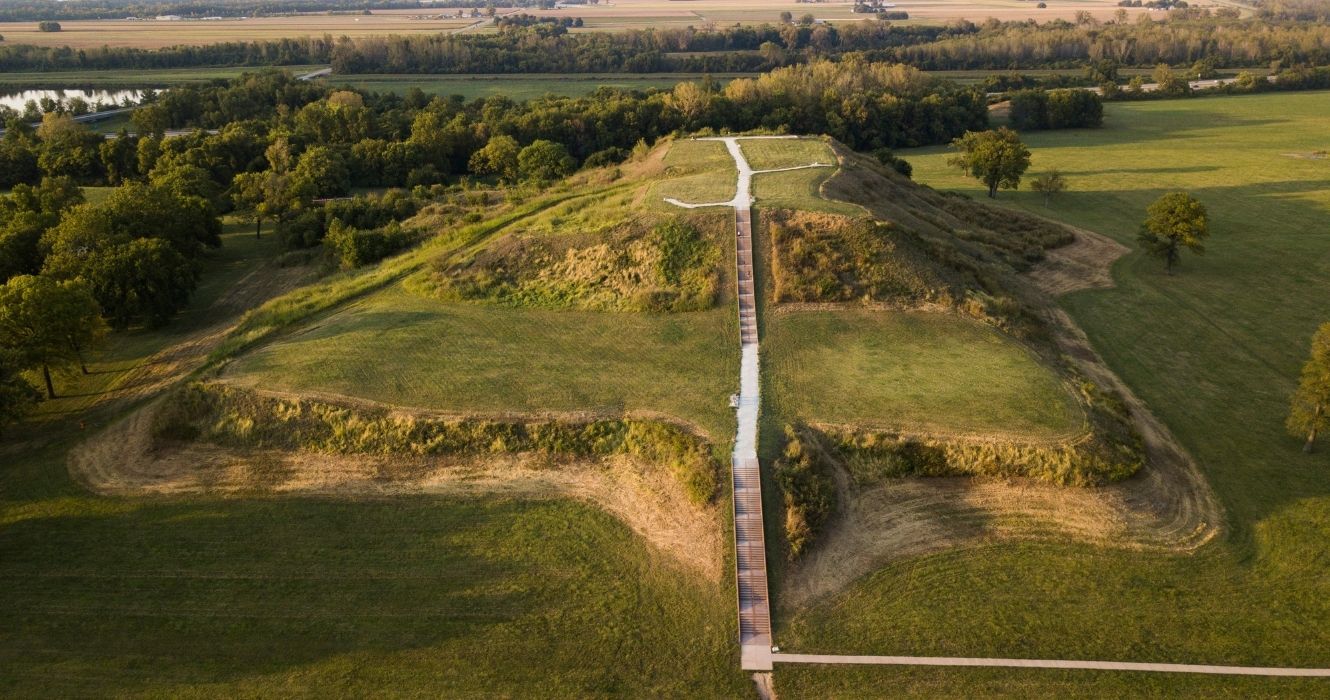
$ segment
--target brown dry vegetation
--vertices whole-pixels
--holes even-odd
[[[210,439],[177,440],[162,435],[181,431],[178,397],[168,396],[120,421],[70,453],[71,472],[95,492],[127,496],[199,494],[241,496],[266,493],[354,498],[373,498],[415,493],[474,496],[489,495],[528,499],[572,498],[590,502],[618,517],[649,542],[714,581],[720,578],[722,551],[721,521],[714,499],[700,501],[686,479],[671,469],[671,460],[649,450],[571,456],[542,450],[435,451],[348,446],[345,450],[296,449],[293,442],[240,439],[234,429],[248,418],[233,414],[231,421],[195,419],[210,426]],[[395,426],[477,420],[355,402],[334,406],[296,397],[240,392],[261,399],[248,407],[263,405],[276,416],[284,408],[290,418],[302,406],[321,405],[341,413],[345,438],[356,430],[345,428],[368,413],[389,418]],[[287,423],[281,423],[283,433],[301,435]]]
[[[718,242],[725,240],[727,219],[713,212],[683,215],[635,214],[621,202],[574,201],[577,211],[561,211],[550,217],[552,230],[518,228],[472,255],[461,258],[442,256],[436,260],[425,286],[441,299],[488,300],[518,306],[596,310],[657,311],[691,311],[712,308],[720,293],[722,250]]]

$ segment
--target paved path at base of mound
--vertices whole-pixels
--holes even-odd
[[[1275,667],[1232,666],[1187,664],[1062,660],[944,657],[876,656],[797,654],[776,653],[772,655],[772,662],[779,663],[842,664],[853,665],[898,665],[1059,669],[1178,673],[1283,677],[1330,677],[1330,669]]]

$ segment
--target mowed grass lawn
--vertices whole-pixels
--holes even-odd
[[[770,365],[768,391],[772,393],[770,405],[787,418],[889,429],[1047,437],[1071,434],[1082,428],[1084,418],[1059,379],[1028,351],[991,328],[966,319],[938,314],[854,310],[850,311],[783,311],[768,315],[763,349]]]
[[[267,388],[342,394],[400,405],[465,412],[630,411],[660,413],[699,425],[720,445],[727,444],[733,430],[733,416],[725,399],[737,388],[737,324],[729,308],[686,314],[612,313],[511,308],[492,304],[436,301],[392,287],[236,360],[225,373],[230,380]]]
[[[1110,364],[1175,432],[1198,461],[1227,511],[1227,534],[1193,556],[1116,552],[1069,544],[999,545],[899,562],[868,577],[845,593],[785,621],[777,636],[786,648],[861,653],[1067,658],[1330,667],[1330,445],[1308,457],[1281,426],[1314,326],[1330,317],[1330,161],[1289,157],[1330,147],[1330,93],[1315,92],[1108,105],[1105,129],[1025,134],[1033,155],[1032,174],[1059,167],[1073,187],[1046,210],[1033,192],[1001,192],[999,202],[1105,233],[1131,246],[1146,205],[1163,192],[1180,189],[1195,193],[1210,209],[1213,233],[1204,257],[1187,255],[1177,276],[1164,275],[1160,262],[1134,251],[1114,267],[1116,289],[1078,292],[1063,301]],[[1242,681],[1105,673],[1002,673],[958,669],[934,670],[789,668],[777,670],[777,686],[794,695],[851,695],[881,690],[939,694],[1054,694],[1327,695],[1326,681]],[[916,181],[981,197],[978,187],[947,168],[943,148],[902,153],[914,164]]]
[[[364,697],[377,695],[447,697],[736,696],[748,681],[738,672],[731,592],[680,567],[603,511],[574,502],[412,497],[362,501],[289,498],[227,499],[132,499],[91,497],[63,478],[63,445],[16,464],[6,460],[0,509],[0,694],[10,697]]]
[[[681,139],[671,143],[663,161],[666,168],[666,178],[650,186],[646,200],[648,205],[676,212],[680,210],[675,206],[663,201],[666,196],[691,204],[727,202],[734,197],[737,183],[737,169],[723,142]]]
[[[797,138],[795,139],[746,139],[739,141],[741,151],[752,169],[756,171],[793,167],[816,163],[835,164],[836,160],[834,153],[826,142],[816,138]]]
[[[757,174],[753,177],[752,194],[761,208],[817,211],[852,216],[863,214],[864,210],[856,205],[823,198],[820,192],[821,184],[835,172],[836,155],[825,141],[812,138],[794,139],[760,139],[740,140],[740,146],[746,159],[755,171],[780,169],[815,164],[831,166],[778,172]]]

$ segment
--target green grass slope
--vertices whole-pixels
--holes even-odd
[[[1210,208],[1214,231],[1205,257],[1186,256],[1178,276],[1166,277],[1159,262],[1134,251],[1114,267],[1115,289],[1079,292],[1062,301],[1110,364],[1157,413],[1195,456],[1228,512],[1229,536],[1190,557],[1106,551],[1073,545],[1000,545],[903,561],[887,567],[838,598],[792,619],[779,636],[787,647],[873,653],[1101,659],[1330,667],[1330,580],[1324,573],[1330,542],[1330,449],[1305,457],[1281,426],[1312,329],[1330,313],[1330,237],[1324,225],[1330,209],[1330,162],[1295,157],[1330,145],[1330,93],[1301,93],[1110,105],[1103,130],[1026,134],[1033,155],[1032,174],[1058,167],[1073,187],[1046,209],[1034,192],[1001,192],[997,203],[1105,233],[1130,246],[1147,204],[1164,191],[1190,190]],[[937,695],[1057,695],[1318,696],[1328,692],[1324,681],[1239,680],[1118,673],[1003,672],[959,669],[840,669],[784,668],[777,671],[777,686],[792,696],[865,696],[898,691]],[[946,167],[943,150],[906,152],[919,182],[980,196],[979,188]]]

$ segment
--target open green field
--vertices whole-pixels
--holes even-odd
[[[1055,375],[1039,363],[1032,354],[988,326],[952,315],[860,310],[837,311],[784,311],[767,315],[764,351],[771,365],[770,404],[782,415],[816,421],[878,428],[1049,437],[1071,434],[1082,428],[1083,416]]]
[[[1198,460],[1228,513],[1229,532],[1220,541],[1189,557],[1107,551],[1074,545],[997,545],[900,562],[866,578],[841,595],[778,622],[777,637],[787,649],[857,653],[1072,658],[1330,667],[1330,576],[1330,447],[1306,457],[1281,425],[1313,327],[1330,317],[1330,231],[1330,162],[1290,156],[1330,147],[1330,92],[1109,105],[1104,130],[1026,134],[1033,156],[1032,173],[1059,167],[1073,188],[1046,210],[1033,192],[1001,193],[998,201],[1108,234],[1129,246],[1147,204],[1163,192],[1185,188],[1209,206],[1214,231],[1205,257],[1187,256],[1178,275],[1167,277],[1158,261],[1133,252],[1115,266],[1116,289],[1079,292],[1063,300],[1105,358],[1171,428]],[[796,696],[857,695],[874,688],[942,694],[1131,694],[1163,692],[1193,695],[1326,694],[1326,682],[1236,681],[1128,674],[1000,673],[979,670],[831,669],[778,669],[777,687]],[[943,149],[905,152],[919,182],[980,196],[979,189],[947,168]]]
[[[680,568],[607,514],[576,502],[410,497],[389,500],[247,499],[126,499],[89,496],[63,477],[62,443],[0,472],[0,576],[6,595],[0,610],[0,692],[9,697],[149,696],[154,697],[368,696],[383,693],[459,697],[518,696],[536,687],[549,696],[739,695],[745,684],[732,649],[733,613],[729,592]]]
[[[244,73],[257,71],[263,68],[252,67],[225,67],[123,70],[108,70],[65,72],[11,72],[0,75],[0,87],[21,89],[85,88],[123,88],[168,87],[181,84],[201,83],[219,79],[233,79]],[[324,66],[295,65],[280,67],[297,75],[314,71]]]
[[[232,364],[226,376],[240,383],[274,389],[336,393],[400,405],[466,412],[629,411],[661,413],[702,425],[714,440],[723,444],[732,432],[733,418],[725,400],[737,385],[737,324],[728,308],[685,314],[654,314],[522,309],[489,304],[441,302],[392,288],[367,298],[282,340],[247,355]]]

